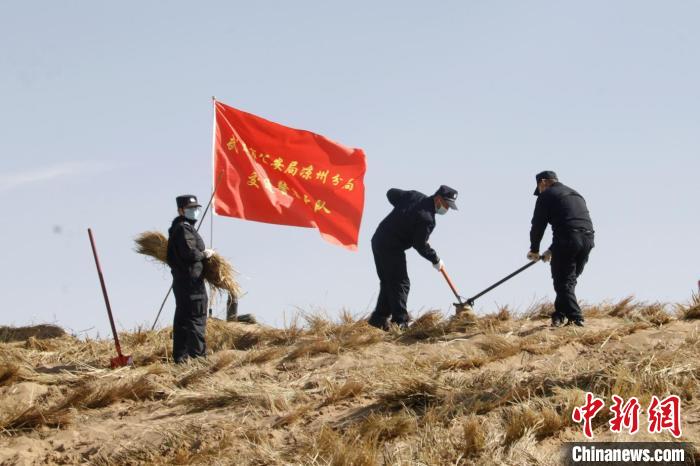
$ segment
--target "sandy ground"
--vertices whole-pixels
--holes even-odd
[[[281,341],[279,335],[266,341],[263,327],[216,323],[209,332],[220,336],[207,360],[177,367],[167,362],[168,331],[126,337],[126,351],[134,351],[137,367],[114,370],[104,369],[110,353],[109,342],[81,342],[65,337],[54,340],[7,343],[0,345],[1,362],[13,369],[0,378],[0,401],[3,432],[0,436],[0,464],[454,464],[559,464],[563,441],[584,441],[582,429],[569,418],[574,407],[581,404],[587,390],[611,402],[611,395],[638,396],[642,405],[641,430],[646,430],[646,407],[651,396],[679,395],[682,399],[682,441],[700,442],[699,364],[698,320],[672,320],[661,323],[635,311],[614,318],[610,307],[590,313],[585,327],[549,328],[547,319],[513,319],[505,313],[484,318],[456,332],[444,327],[446,321],[427,316],[424,332],[386,334],[358,322],[314,323],[310,329]],[[611,433],[606,423],[611,417],[606,408],[595,420],[596,441],[673,441],[668,433],[653,435],[643,432],[633,436]],[[56,411],[65,417],[59,422],[50,421]]]

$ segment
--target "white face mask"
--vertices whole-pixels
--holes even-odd
[[[190,219],[188,220],[197,221],[198,220],[200,215],[201,209],[200,207],[190,207],[192,208],[188,208],[184,209],[184,214],[185,218]]]
[[[436,209],[436,213],[440,215],[443,215],[447,213],[449,209],[447,208],[449,207],[439,206]]]

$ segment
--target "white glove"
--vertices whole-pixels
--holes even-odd
[[[530,252],[527,253],[527,259],[531,261],[536,261],[540,259],[540,257],[539,253],[530,251]]]
[[[215,251],[212,249],[205,249],[203,252],[205,259],[209,259],[210,258],[214,255]]]
[[[548,263],[550,262],[552,258],[552,254],[551,250],[548,250],[543,253],[542,258],[543,262]]]
[[[438,263],[433,264],[433,267],[439,272],[443,269],[444,265],[444,263],[441,258]]]

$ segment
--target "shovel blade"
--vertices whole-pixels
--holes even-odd
[[[473,314],[473,310],[472,306],[467,303],[454,303],[455,309],[455,313],[456,315],[460,315],[466,313]]]
[[[124,355],[120,355],[115,357],[110,360],[110,367],[113,369],[133,365],[133,359],[131,355],[126,356]]]

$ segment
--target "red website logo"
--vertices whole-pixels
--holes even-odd
[[[648,432],[654,434],[658,434],[668,431],[677,439],[682,435],[681,422],[681,399],[675,395],[671,395],[661,401],[657,396],[653,396],[650,404],[647,410]],[[632,435],[636,434],[640,427],[641,406],[638,399],[633,397],[626,401],[620,396],[612,395],[613,403],[610,409],[613,416],[608,423],[611,432],[618,433],[625,431]],[[585,404],[575,408],[572,413],[572,421],[582,425],[584,435],[589,439],[593,439],[593,419],[605,406],[604,400],[587,391]]]

